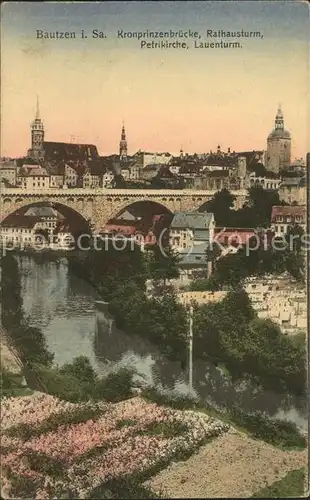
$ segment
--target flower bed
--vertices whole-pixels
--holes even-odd
[[[108,481],[123,477],[140,474],[168,464],[172,459],[192,452],[206,440],[217,436],[228,430],[229,426],[208,416],[190,411],[176,410],[145,401],[141,398],[134,398],[116,404],[100,403],[70,404],[48,395],[36,393],[33,397],[10,398],[4,401],[1,422],[2,465],[11,483],[12,497],[25,498],[23,491],[32,492],[33,498],[53,498],[70,494],[78,498],[87,498],[93,489]]]

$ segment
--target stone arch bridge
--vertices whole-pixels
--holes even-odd
[[[80,188],[70,189],[55,189],[51,188],[27,190],[20,188],[1,188],[0,193],[0,223],[13,212],[26,206],[41,203],[53,204],[71,209],[85,220],[90,221],[94,230],[102,229],[111,217],[115,216],[135,202],[147,201],[159,204],[172,212],[179,211],[192,211],[197,210],[214,196],[216,190],[176,190],[110,189],[84,189]],[[236,196],[235,208],[240,208],[243,204],[247,194],[246,190],[239,190],[230,192]]]

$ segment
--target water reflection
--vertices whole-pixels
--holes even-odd
[[[96,311],[94,305],[98,298],[94,289],[91,285],[68,273],[67,259],[62,259],[58,262],[39,262],[28,256],[19,257],[21,273],[22,296],[26,313],[32,325],[41,328],[46,337],[49,349],[55,353],[55,363],[61,365],[82,354],[87,356],[99,374],[104,374],[120,366],[132,366],[143,375],[146,383],[155,385],[168,391],[188,393],[187,374],[181,367],[180,363],[167,361],[151,343],[140,338],[128,335],[116,328],[112,318],[108,314]],[[194,361],[193,380],[195,391],[203,399],[216,406],[236,404],[245,411],[266,411],[271,416],[288,419],[307,429],[306,404],[305,399],[259,390],[247,383],[235,384],[217,368],[202,361]]]

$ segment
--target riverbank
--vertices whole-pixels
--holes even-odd
[[[306,467],[307,451],[285,451],[248,436],[227,423],[198,411],[173,409],[153,403],[142,397],[132,397],[118,403],[96,402],[70,403],[37,391],[30,396],[10,398],[2,402],[1,422],[2,436],[2,498],[60,498],[64,496],[79,498],[153,498],[242,497],[247,498],[285,476],[287,472]]]
[[[15,375],[21,375],[23,369],[23,365],[21,360],[16,350],[13,346],[8,335],[0,325],[0,348],[1,364],[1,368]]]
[[[7,288],[6,309],[9,313],[5,319],[13,338],[24,342],[27,349],[27,359],[34,358],[33,353],[39,353],[45,346],[54,356],[54,365],[62,366],[71,362],[82,353],[91,361],[91,365],[99,376],[104,376],[120,367],[128,366],[140,374],[149,386],[154,386],[172,394],[184,394],[188,392],[188,367],[178,361],[172,361],[162,354],[160,347],[143,335],[135,335],[131,332],[127,333],[117,327],[114,321],[107,322],[101,313],[95,311],[94,302],[99,298],[94,288],[87,280],[77,277],[68,264],[67,259],[63,259],[59,262],[37,262],[34,258],[21,256],[13,259],[11,266],[6,263]],[[306,399],[302,397],[291,396],[284,391],[280,393],[265,390],[251,380],[235,380],[218,369],[208,360],[195,359],[193,366],[193,386],[198,398],[216,408],[237,406],[245,413],[259,412],[267,414],[269,418],[288,420],[305,429],[307,425]],[[10,299],[16,296],[16,290],[20,294],[25,317],[32,328],[23,334],[17,324],[19,311],[15,302]],[[137,303],[130,294],[126,300],[132,304],[131,313],[135,311]],[[153,320],[151,325],[147,324],[155,336],[158,329],[152,329]],[[166,314],[171,327],[171,315],[168,309]],[[21,283],[20,292],[15,285],[19,278]],[[196,333],[193,344],[198,348]],[[33,338],[36,345],[40,344],[39,351],[34,344]],[[127,321],[133,320],[131,314]],[[184,356],[186,362],[187,350]],[[14,261],[16,266],[14,275]]]

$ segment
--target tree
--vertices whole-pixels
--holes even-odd
[[[243,253],[240,251],[235,254],[229,254],[222,258],[223,259],[218,260],[216,269],[214,273],[213,278],[221,287],[226,286],[233,288],[237,287],[248,275],[248,272],[246,268]]]
[[[118,189],[125,189],[127,186],[126,180],[124,178],[121,174],[115,174],[112,183],[113,188]]]
[[[149,275],[150,279],[157,281],[162,281],[165,286],[168,279],[177,279],[180,273],[179,268],[179,262],[180,258],[178,254],[168,245],[164,247],[160,245],[154,246],[152,251],[149,255]]]
[[[270,224],[272,207],[275,205],[283,205],[283,203],[280,199],[279,194],[276,190],[266,190],[261,186],[255,186],[249,188],[244,210],[248,209],[247,210],[247,214],[249,218],[249,221],[253,221],[252,222],[249,227],[269,227]]]
[[[177,360],[183,360],[186,358],[187,346],[188,324],[188,316],[184,307],[177,299],[174,290],[169,289],[165,289],[160,296],[153,297],[143,302],[141,309],[141,315],[139,319],[139,323],[138,334],[142,336],[146,336],[160,347],[162,352],[167,355],[170,359]]]
[[[96,375],[94,370],[90,363],[89,359],[85,356],[82,355],[75,358],[72,363],[65,364],[59,369],[60,373],[70,375],[75,378],[79,381],[83,383],[94,383],[96,380]]]
[[[225,188],[220,191],[216,192],[212,199],[204,205],[206,211],[214,214],[215,222],[217,226],[221,226],[230,225],[230,217],[231,213],[236,197],[233,195]]]

